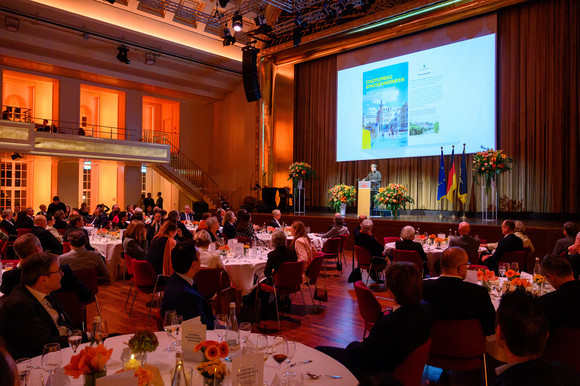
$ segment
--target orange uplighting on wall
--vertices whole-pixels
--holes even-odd
[[[143,115],[142,122],[143,138],[148,138],[154,134],[157,136],[162,133],[167,140],[178,149],[179,145],[179,102],[148,96],[143,96]]]
[[[121,91],[82,84],[80,87],[80,117],[79,121],[82,127],[88,135],[95,137],[117,139],[123,139],[124,137],[125,97],[125,93]]]

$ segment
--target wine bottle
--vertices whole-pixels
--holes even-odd
[[[95,316],[93,320],[92,334],[91,339],[90,345],[92,346],[93,344],[98,345],[102,342],[103,339],[102,334],[102,320],[100,316]]]
[[[236,314],[236,305],[235,301],[230,303],[230,308],[228,320],[228,329],[227,333],[226,342],[228,344],[230,351],[235,351],[240,348],[240,344],[239,329]]]
[[[174,369],[172,378],[171,382],[171,386],[186,386],[189,384],[186,378],[185,369],[183,361],[183,355],[181,351],[176,351],[176,364]]]
[[[535,261],[535,265],[533,271],[534,276],[537,275],[542,275],[542,271],[540,265],[539,257],[536,257]]]

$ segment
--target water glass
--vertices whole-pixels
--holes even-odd
[[[252,327],[251,323],[247,322],[242,322],[239,327],[240,335],[244,344],[246,344],[248,338],[251,332]]]
[[[224,341],[225,338],[227,333],[228,321],[228,315],[226,314],[218,314],[216,317],[216,321],[214,325],[214,329],[220,341]]]
[[[298,372],[287,372],[283,374],[282,373],[280,385],[296,386],[300,386],[304,384],[304,376],[302,373]]]
[[[31,360],[30,358],[21,358],[15,361],[20,381],[20,385],[25,385],[32,369],[32,365]]]
[[[44,345],[42,357],[41,359],[42,367],[45,371],[49,372],[52,377],[56,372],[62,365],[62,357],[60,345],[59,343],[50,343]]]
[[[290,364],[295,353],[296,349],[296,342],[289,340],[287,341],[288,351],[288,356],[286,360],[287,365],[290,366]]]
[[[258,335],[257,338],[257,343],[256,347],[258,352],[262,352],[264,355],[264,361],[266,361],[269,355],[268,336],[264,335]]]
[[[163,324],[164,329],[171,338],[176,339],[172,334],[177,331],[178,327],[177,322],[177,314],[175,310],[169,310],[165,312]],[[168,352],[175,351],[176,348],[173,344],[164,350]]]
[[[27,380],[26,385],[27,386],[44,386],[44,378],[42,374],[37,372],[35,372],[30,374]]]
[[[511,269],[515,271],[515,272],[519,272],[519,264],[516,262],[512,262],[511,265]]]
[[[82,331],[80,330],[72,330],[69,332],[68,341],[70,346],[75,354],[78,348],[82,341]]]

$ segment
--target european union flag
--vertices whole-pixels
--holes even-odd
[[[447,190],[446,181],[446,177],[443,152],[443,147],[441,147],[440,167],[439,170],[438,190],[437,197],[437,202],[440,202],[442,198],[446,197]]]

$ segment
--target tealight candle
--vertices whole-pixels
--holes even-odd
[[[138,360],[134,358],[134,354],[132,354],[130,360],[124,363],[124,367],[123,365],[124,370],[131,370],[135,369],[135,370],[141,367],[141,361]]]

